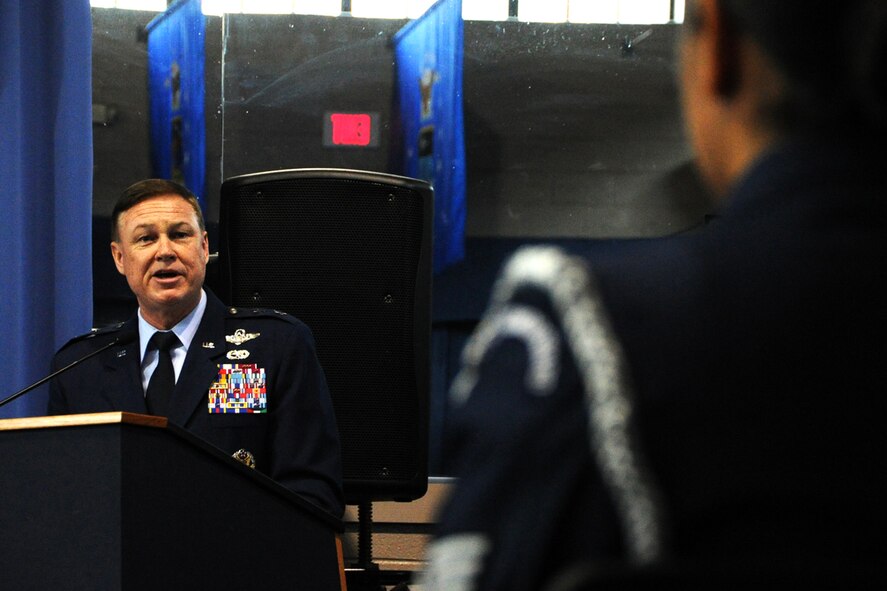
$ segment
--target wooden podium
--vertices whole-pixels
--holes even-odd
[[[14,589],[156,590],[161,589],[275,589],[337,591],[344,589],[341,566],[340,522],[276,483],[180,428],[167,424],[166,419],[118,412],[67,416],[0,420],[0,587]]]

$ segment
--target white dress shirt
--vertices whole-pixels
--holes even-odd
[[[171,355],[176,382],[180,374],[189,348],[206,308],[207,297],[205,292],[201,289],[201,296],[198,304],[190,313],[171,329],[179,339],[180,344],[171,350]],[[158,363],[158,353],[156,349],[147,350],[149,341],[158,330],[146,321],[139,310],[138,319],[141,367],[143,391],[147,390],[148,383]]]

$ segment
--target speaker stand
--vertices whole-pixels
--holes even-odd
[[[345,570],[347,587],[349,591],[385,591],[387,587],[393,587],[392,591],[409,591],[408,583],[410,582],[412,573],[408,571],[382,571],[372,558],[372,502],[363,502],[358,505],[358,560]]]

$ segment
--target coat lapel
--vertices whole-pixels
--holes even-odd
[[[110,408],[117,411],[146,414],[147,410],[141,381],[139,351],[139,344],[137,340],[124,347],[113,348],[103,355],[103,362],[106,369],[104,382],[101,387],[101,395],[106,401]],[[138,330],[136,318],[132,318],[126,322],[120,330],[122,332],[133,330]]]
[[[186,426],[194,414],[200,411],[207,412],[208,396],[209,387],[217,377],[219,358],[225,354],[225,308],[221,301],[207,290],[207,306],[197,331],[191,343],[178,381],[174,390],[169,413],[169,420],[177,425]]]

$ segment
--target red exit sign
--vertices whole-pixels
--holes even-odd
[[[329,147],[374,147],[378,145],[378,113],[342,112],[326,112],[325,116],[323,145]]]

